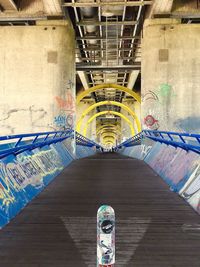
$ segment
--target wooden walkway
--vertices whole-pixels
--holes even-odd
[[[94,156],[86,159],[75,161],[62,172],[53,182],[6,227],[0,231],[0,267],[96,267],[96,211],[101,204],[109,204],[115,209],[117,221],[116,230],[116,267],[200,267],[200,218],[184,200],[170,190],[163,180],[154,173],[144,162],[109,153]]]

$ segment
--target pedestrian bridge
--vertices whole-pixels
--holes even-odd
[[[95,1],[87,0],[0,0],[0,219],[0,267],[93,267],[98,265],[96,252],[97,242],[96,219],[97,211],[101,205],[109,205],[114,209],[116,218],[116,267],[200,267],[200,108],[200,77],[199,73],[200,61],[200,5],[198,0],[116,0],[112,1],[102,0]]]
[[[99,206],[107,203],[115,209],[116,217],[116,266],[184,266],[188,265],[199,266],[200,258],[198,251],[200,239],[199,208],[200,195],[199,186],[199,135],[184,134],[154,131],[144,131],[114,148],[115,152],[103,152],[100,146],[79,134],[76,135],[76,158],[70,151],[70,140],[73,136],[71,131],[37,134],[1,137],[1,141],[14,139],[12,146],[4,145],[1,154],[1,230],[0,234],[1,262],[2,266],[95,266],[96,262],[96,213]],[[28,141],[22,141],[28,137]]]

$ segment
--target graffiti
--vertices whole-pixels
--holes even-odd
[[[195,194],[200,191],[200,165],[199,165],[192,174],[189,180],[189,183],[182,192],[182,194],[185,199],[189,199]]]
[[[149,128],[147,129],[156,130],[160,127],[159,126],[158,120],[157,120],[151,115],[147,115],[144,119],[144,124]]]
[[[63,110],[67,112],[74,112],[75,110],[75,101],[74,97],[72,93],[73,84],[70,79],[69,82],[67,85],[65,98],[62,98],[58,96],[55,97],[58,107]]]
[[[158,89],[157,92],[158,96],[162,97],[175,96],[175,94],[173,90],[171,85],[167,84],[161,84]]]
[[[175,108],[174,102],[172,102],[172,97],[175,97],[176,95],[173,90],[172,86],[166,83],[161,84],[152,90],[150,90],[146,91],[146,95],[145,93],[142,98],[143,102],[144,117],[144,125],[148,128],[146,129],[155,130],[159,130],[157,129],[162,128],[166,129],[166,125],[169,129],[174,126],[169,124],[173,121],[172,116],[174,117],[176,111]]]
[[[184,187],[179,193],[183,198],[187,200],[190,205],[199,213],[200,213],[200,165],[198,165],[193,172],[189,178],[188,182],[186,183]]]
[[[62,97],[56,96],[55,98],[57,105],[61,111],[61,114],[57,115],[54,119],[54,123],[56,126],[57,127],[66,129],[75,127],[74,126],[74,122],[75,104],[75,100],[73,94],[72,95],[74,85],[70,79],[68,83],[66,86],[66,93],[65,98],[60,98]]]
[[[54,118],[54,122],[57,127],[66,127],[66,115],[65,114],[63,115],[59,115]]]
[[[160,102],[161,105],[163,101],[163,100],[167,98],[168,97],[172,96],[176,96],[173,89],[171,85],[167,84],[161,84],[158,88],[153,91],[152,90],[148,90],[147,93],[142,96],[142,101],[147,101],[151,100],[155,101]]]
[[[0,201],[2,201],[1,209],[6,205],[7,207],[16,200],[12,192],[13,190],[18,192],[24,189],[29,185],[33,186],[34,188],[38,189],[44,186],[43,179],[46,175],[52,174],[57,171],[62,169],[62,163],[58,153],[54,149],[43,151],[33,155],[24,157],[17,160],[17,159],[12,162],[6,163],[1,162],[0,167],[0,173],[1,177],[0,186]]]
[[[152,100],[157,101],[159,100],[157,95],[155,95],[157,94],[152,91],[150,89],[147,93],[142,96],[142,101]]]
[[[73,115],[69,114],[68,115],[62,114],[60,115],[59,115],[54,118],[54,122],[57,127],[63,127],[65,129],[72,128],[74,123],[74,120]]]
[[[153,146],[148,146],[144,144],[141,145],[141,150],[142,158],[144,159],[150,151],[152,147]]]
[[[64,141],[42,148],[44,149],[37,148],[31,151],[22,152],[22,153],[16,156],[12,155],[4,158],[0,161],[0,228],[7,224],[20,210],[46,187],[61,170],[71,162],[74,156],[70,156],[68,148],[69,144],[65,141]]]
[[[9,183],[9,181],[8,176],[6,172],[6,168],[4,164],[2,163],[0,163],[0,174],[3,179],[4,180],[0,181],[0,201],[2,201],[2,206],[4,207],[8,207],[11,202],[12,204],[15,200],[15,198],[12,192],[13,185]]]

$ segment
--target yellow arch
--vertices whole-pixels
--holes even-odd
[[[76,104],[80,104],[78,103],[87,95],[98,90],[106,88],[113,88],[124,92],[130,95],[137,101],[140,103],[141,103],[141,97],[137,93],[126,87],[120,85],[114,84],[102,84],[95,86],[88,89],[84,91],[77,96]]]
[[[114,131],[120,134],[121,134],[121,128],[116,127],[112,126],[107,126],[103,127],[97,130],[96,135],[98,135],[105,131]]]
[[[107,132],[109,131],[102,133],[102,136],[103,138],[107,136],[112,137],[115,139],[116,139],[116,134],[112,132]]]
[[[136,135],[135,134],[135,131],[131,122],[127,117],[122,114],[118,112],[114,111],[107,111],[109,110],[105,111],[99,112],[95,114],[91,117],[89,118],[84,129],[84,131],[83,135],[86,136],[87,132],[88,125],[97,117],[102,116],[100,115],[110,114],[118,116],[125,120],[129,125],[131,132],[132,136]]]
[[[114,129],[114,128],[119,131],[121,130],[121,129],[120,125],[116,124],[109,123],[107,124],[97,126],[97,131],[96,129],[97,136],[100,132],[100,131],[104,129],[105,128]]]
[[[92,110],[97,107],[104,105],[113,105],[118,106],[122,108],[127,111],[127,112],[131,114],[131,115],[135,120],[137,127],[138,132],[141,132],[141,125],[139,120],[136,114],[128,107],[122,103],[115,101],[110,101],[106,100],[108,101],[102,101],[94,104],[87,108],[83,113],[77,123],[77,132],[80,132],[82,121],[85,116]]]
[[[103,142],[109,141],[113,143],[114,143],[114,141],[115,139],[111,137],[108,136],[104,138]]]
[[[121,133],[119,130],[115,129],[102,129],[100,133],[99,133],[102,137],[102,134],[109,132],[110,133],[114,133],[118,136],[122,134]]]
[[[116,139],[109,136],[106,136],[104,139],[105,141],[108,140],[113,142],[113,144],[115,140]]]

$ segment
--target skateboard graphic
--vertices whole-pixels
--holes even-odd
[[[107,205],[103,205],[98,209],[97,216],[97,267],[114,267],[115,261],[115,213],[112,207]]]

